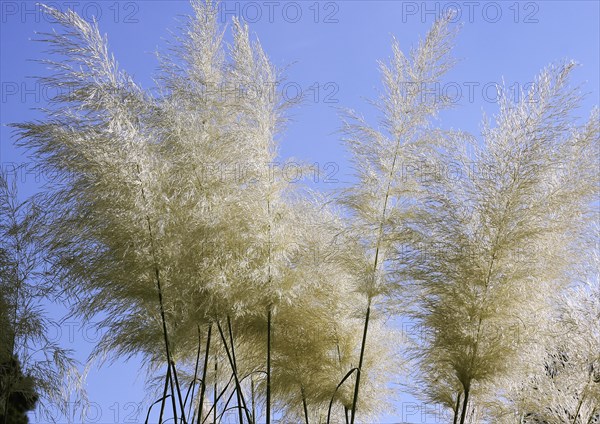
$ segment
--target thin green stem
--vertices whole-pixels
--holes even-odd
[[[161,319],[167,359],[167,362],[170,370],[172,364],[166,319],[164,307],[163,294],[161,283],[160,272],[157,257],[154,237],[152,229],[150,217],[147,212],[145,215],[150,242],[151,252],[153,263],[157,289]],[[172,373],[168,373],[170,377],[171,397],[174,417],[174,421],[177,422],[177,411],[174,390],[173,377]],[[138,177],[141,184],[141,192],[144,203],[146,206],[148,204],[142,180],[139,176],[141,173],[139,165],[137,165]],[[180,393],[178,398],[181,398]]]
[[[213,400],[214,398],[213,405],[214,410],[213,415],[213,424],[217,424],[217,407],[218,399],[217,395],[218,391],[218,357],[216,352],[215,351],[214,373],[215,374],[213,388]]]
[[[222,390],[218,396],[216,389],[217,385],[215,384],[213,387],[214,392],[213,395],[213,404],[207,412],[206,417],[202,421],[203,424],[208,418],[213,411],[213,424],[217,422],[218,402],[223,396],[227,391],[231,382],[234,378],[233,373],[228,382]]]
[[[188,416],[191,416],[191,422],[194,422],[194,415],[192,415],[192,408],[195,390],[197,380],[198,372],[202,342],[201,337],[200,328],[201,327],[197,326],[198,334],[198,346],[196,359],[195,364],[194,374],[191,385],[191,390],[190,405],[188,411]],[[190,389],[187,390],[186,396],[184,400],[184,405],[187,405],[188,395],[190,395]]]
[[[592,411],[590,414],[589,418],[586,424],[591,424],[594,419],[596,415],[597,409],[598,411],[598,406],[596,406]]]
[[[266,424],[270,424],[271,420],[271,326],[272,310],[272,306],[269,304],[267,314],[267,376],[266,399]]]
[[[358,403],[359,389],[364,358],[370,316],[371,306],[371,300],[369,297],[362,337],[361,349],[358,366],[352,406],[350,424],[354,424],[356,408]]]
[[[227,319],[228,329],[230,339],[231,349],[232,363],[232,367],[236,380],[236,395],[238,407],[239,419],[239,423],[242,424],[243,420],[241,407],[242,403],[242,398],[241,385],[238,378],[237,373],[237,364],[235,352],[235,348],[232,329],[230,317],[228,315]]]
[[[237,368],[235,360],[235,352],[233,349],[230,351],[228,344],[221,326],[218,320],[217,323],[217,327],[219,331],[223,344],[225,348],[228,359],[233,372],[238,398],[241,403],[240,406],[244,405],[243,406],[247,416],[247,419],[250,423],[251,421],[249,414],[245,404],[245,400],[242,392],[240,382],[237,373]],[[228,324],[231,342],[233,342],[233,337],[231,329],[230,320],[228,316]],[[239,410],[240,420],[240,424],[244,423],[241,411],[241,407]]]
[[[352,368],[341,380],[336,387],[336,388],[333,393],[329,403],[327,419],[326,424],[330,424],[332,406],[337,392],[339,389],[343,384],[355,371],[358,372],[358,368]]]
[[[386,218],[386,214],[391,193],[392,183],[399,154],[401,139],[400,135],[397,135],[393,158],[389,174],[388,174],[386,191],[383,205],[376,244],[373,271],[373,284],[377,284],[377,274],[380,261],[380,253],[384,230],[384,225]],[[354,424],[356,411],[358,400],[360,384],[362,365],[364,356],[367,332],[368,332],[369,319],[372,296],[370,293],[368,296],[368,304],[363,333],[363,338],[361,346],[361,350],[352,406],[350,424]]]
[[[252,421],[256,423],[256,412],[255,393],[255,388],[254,379],[252,375],[251,380],[251,399],[252,417]]]
[[[180,384],[179,385],[179,380],[177,375],[175,362],[173,361],[171,367],[172,365],[174,379],[175,381],[178,398],[180,404],[181,412],[182,417],[181,418],[184,424],[187,424],[185,413],[185,405],[182,398]]]
[[[161,424],[165,406],[167,394],[168,384],[170,380],[170,373],[171,371],[170,364],[168,364],[166,377],[165,378],[165,382],[161,404],[161,406],[158,423]]]
[[[301,391],[303,407],[305,420],[305,424],[309,424],[309,419],[307,403],[305,393],[305,391],[303,386],[301,386]]]
[[[207,340],[205,354],[203,369],[203,373],[202,377],[199,402],[198,418],[197,423],[200,424],[202,419],[203,408],[205,391],[206,387],[206,379],[208,363],[210,347],[211,340],[212,324],[211,322],[208,329]]]
[[[152,409],[156,404],[160,402],[162,403],[166,396],[168,396],[166,393],[166,388],[165,388],[163,396],[154,402],[148,409],[145,421],[143,422],[146,424],[150,423],[149,422],[150,416]],[[162,420],[162,417],[159,418]],[[167,379],[164,380],[168,381]]]
[[[454,413],[453,424],[457,424],[458,417],[459,413],[460,405],[461,393],[458,393],[456,402],[454,410]]]
[[[470,391],[470,385],[467,385],[464,389],[464,398],[462,407],[462,411],[461,415],[460,424],[464,424],[465,420],[466,420],[468,404]]]

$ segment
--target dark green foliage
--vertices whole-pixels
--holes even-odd
[[[9,318],[6,312],[8,308],[1,292],[0,294],[0,402],[0,424],[24,424],[29,422],[27,415],[27,411],[33,410],[37,401],[38,396],[35,390],[35,383],[32,377],[24,374],[19,361],[17,357],[11,353],[12,340],[14,333],[11,327]]]
[[[0,363],[0,390],[3,392],[1,397],[7,407],[3,406],[6,410],[6,414],[0,412],[0,423],[13,424],[20,424],[28,423],[27,411],[33,410],[38,399],[38,395],[35,391],[35,386],[34,379],[30,376],[23,374],[20,363],[16,357],[13,357]],[[8,393],[8,402],[6,403],[6,397]]]

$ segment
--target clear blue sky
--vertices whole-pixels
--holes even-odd
[[[449,8],[459,9],[458,19],[462,24],[454,53],[460,61],[440,89],[456,98],[458,108],[442,116],[444,126],[478,132],[482,111],[493,113],[495,109],[493,84],[503,81],[515,89],[529,84],[541,68],[554,61],[571,57],[582,65],[575,74],[575,81],[585,83],[585,91],[590,93],[581,112],[584,117],[599,100],[600,9],[598,1],[467,1],[463,2],[405,1],[310,1],[226,1],[222,7],[222,18],[238,15],[247,20],[274,64],[280,67],[288,66],[286,92],[291,98],[299,88],[308,97],[303,104],[291,110],[292,120],[281,137],[283,158],[291,156],[318,164],[321,170],[319,187],[324,190],[334,189],[349,179],[348,157],[335,131],[340,127],[336,107],[351,107],[373,117],[372,112],[363,99],[375,97],[380,86],[377,61],[391,56],[390,41],[394,35],[406,49],[427,31],[436,15]],[[28,160],[14,149],[7,123],[34,119],[39,114],[30,108],[43,107],[48,96],[30,77],[44,72],[42,66],[28,60],[43,58],[42,45],[31,41],[35,31],[49,31],[52,23],[38,11],[33,1],[10,1],[0,0],[0,86],[0,162],[4,170]],[[145,87],[152,87],[151,75],[157,66],[152,52],[164,45],[164,40],[177,25],[176,16],[192,12],[187,1],[110,1],[50,1],[46,3],[62,10],[71,7],[88,19],[96,15],[102,32],[108,33],[110,47],[120,64]],[[89,395],[96,409],[91,411],[87,421],[104,423],[143,422],[143,413],[133,421],[127,421],[136,403],[143,399],[143,378],[138,376],[139,362],[133,360],[126,364],[119,362],[90,373],[88,380]],[[82,331],[78,323],[72,323],[55,330],[57,337],[83,361],[97,338],[93,330]],[[400,395],[397,415],[385,417],[385,422],[435,423],[434,418],[414,412],[414,399]],[[37,188],[36,174],[20,174],[25,192]],[[332,172],[331,180],[336,182],[323,183],[321,178]]]

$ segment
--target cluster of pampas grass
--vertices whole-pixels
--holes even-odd
[[[522,94],[520,102],[513,102],[506,96],[502,97],[495,127],[483,125],[483,144],[462,150],[452,143],[447,146],[444,160],[462,171],[460,180],[439,173],[427,182],[428,203],[410,225],[413,231],[411,242],[425,247],[408,256],[403,272],[409,277],[415,298],[410,314],[422,324],[424,339],[416,348],[417,360],[426,368],[424,385],[431,388],[432,400],[446,399],[444,403],[455,410],[455,420],[462,424],[468,420],[470,403],[477,404],[477,398],[501,398],[504,387],[496,385],[497,380],[523,362],[522,354],[536,338],[544,312],[552,308],[555,300],[549,293],[560,292],[586,263],[590,246],[588,239],[597,215],[594,204],[598,187],[598,111],[594,111],[588,122],[577,127],[572,116],[581,99],[577,91],[568,86],[568,77],[574,66],[568,62],[544,69],[535,82],[535,89]],[[469,172],[467,166],[475,166],[480,172]]]
[[[579,127],[572,116],[582,97],[567,83],[574,64],[567,62],[545,69],[517,103],[502,95],[494,126],[485,121],[481,143],[468,134],[436,128],[434,118],[452,102],[426,93],[428,85],[441,80],[453,64],[451,15],[437,21],[415,48],[405,55],[394,40],[392,60],[380,64],[384,91],[374,104],[382,116],[374,126],[353,111],[344,112],[342,131],[356,170],[356,182],[344,189],[333,202],[271,170],[278,157],[278,139],[288,105],[270,88],[282,79],[244,23],[232,20],[232,42],[226,44],[214,2],[193,0],[193,11],[166,55],[159,54],[158,91],[145,91],[118,67],[95,23],[88,23],[75,13],[45,8],[63,29],[42,36],[52,60],[43,61],[54,73],[39,80],[56,91],[43,121],[15,124],[19,142],[54,179],[34,203],[47,212],[35,235],[49,268],[45,270],[72,304],[72,314],[85,320],[100,319],[103,336],[91,355],[99,360],[140,355],[147,360],[148,385],[160,422],[218,422],[232,410],[240,423],[271,422],[275,413],[285,422],[330,423],[374,420],[392,404],[391,381],[403,367],[415,365],[414,392],[428,402],[444,405],[457,423],[506,420],[506,405],[516,405],[521,420],[542,414],[542,402],[562,402],[553,398],[563,377],[575,407],[553,408],[574,423],[598,413],[597,368],[597,345],[588,340],[598,333],[582,304],[597,309],[597,288],[574,288],[572,299],[547,294],[562,293],[584,263],[598,185],[598,114]],[[419,337],[404,345],[389,316],[407,317],[420,328]],[[555,310],[560,312],[562,326],[577,337],[560,339],[541,329]],[[539,371],[553,355],[569,355],[561,366],[574,368],[549,378]],[[544,386],[549,394],[535,403],[525,403],[523,393]],[[436,172],[406,175],[406,166]],[[3,284],[20,284],[24,279],[3,277]],[[58,380],[50,379],[46,392],[53,394]],[[35,207],[23,225],[36,223]]]
[[[586,258],[590,268],[584,269],[576,279],[577,283],[570,286],[555,299],[555,307],[547,310],[537,329],[537,334],[529,340],[527,348],[522,354],[522,364],[503,377],[499,384],[506,389],[501,398],[488,397],[488,404],[501,424],[519,420],[526,423],[560,422],[571,423],[596,423],[600,417],[600,308],[600,291],[598,269],[600,262],[597,247],[591,242]]]
[[[73,314],[87,320],[100,315],[104,336],[93,352],[94,358],[146,356],[151,377],[164,376],[156,382],[162,422],[167,402],[175,420],[192,421],[219,417],[235,403],[239,421],[255,422],[261,415],[270,423],[273,407],[285,416],[324,419],[332,406],[331,418],[336,420],[353,406],[346,389],[337,390],[338,383],[353,364],[356,347],[356,285],[349,258],[356,250],[338,213],[309,193],[276,173],[264,172],[278,158],[276,137],[281,126],[283,102],[271,96],[239,96],[239,89],[271,86],[279,77],[258,43],[251,41],[246,25],[233,21],[233,42],[225,46],[214,3],[193,2],[195,12],[169,55],[160,57],[160,95],[149,95],[118,67],[96,25],[88,23],[74,13],[46,9],[65,29],[45,36],[51,53],[61,59],[44,62],[56,72],[42,82],[60,89],[45,122],[17,125],[22,144],[32,151],[39,162],[56,176],[43,204],[50,214],[46,237],[53,273],[74,301]],[[377,318],[361,408],[365,416],[379,414],[385,406],[386,376],[376,358],[393,363],[392,331]]]

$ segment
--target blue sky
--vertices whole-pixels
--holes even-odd
[[[223,20],[235,15],[245,18],[275,65],[286,69],[287,83],[279,88],[293,98],[300,89],[307,99],[289,112],[291,120],[285,132],[280,136],[282,157],[293,157],[316,164],[320,168],[318,188],[331,191],[350,179],[348,157],[339,140],[338,107],[354,108],[370,118],[375,116],[364,98],[376,98],[380,85],[377,63],[391,55],[390,40],[394,35],[406,49],[423,36],[437,15],[450,8],[458,10],[457,20],[463,26],[457,38],[454,54],[460,61],[440,88],[456,98],[456,108],[441,115],[443,126],[463,129],[478,134],[482,112],[495,113],[494,85],[504,80],[513,93],[526,86],[544,66],[568,57],[582,64],[574,76],[576,83],[585,83],[584,91],[589,92],[580,114],[585,117],[593,105],[599,104],[600,46],[600,10],[598,1],[467,1],[463,2],[405,1],[227,1],[222,5],[221,16]],[[32,41],[35,31],[48,31],[53,25],[41,14],[33,1],[2,1],[0,5],[0,123],[0,164],[8,171],[16,164],[27,163],[27,157],[13,148],[8,123],[34,119],[40,114],[31,108],[43,107],[48,96],[30,77],[44,73],[43,67],[29,60],[43,58],[43,45]],[[170,30],[176,30],[178,16],[192,12],[187,1],[109,1],[46,2],[62,10],[72,8],[86,18],[96,16],[102,32],[107,33],[110,47],[120,64],[144,87],[151,87],[156,62],[152,52],[164,45]],[[90,373],[88,380],[89,397],[96,404],[87,421],[107,423],[143,422],[143,413],[132,421],[134,406],[143,399],[143,378],[138,376],[139,362],[133,360],[126,364],[119,362]],[[90,329],[71,321],[56,330],[56,337],[74,350],[82,362],[98,336]],[[414,399],[400,394],[398,401],[399,413],[384,418],[384,422],[436,423],[433,418],[414,411]],[[24,193],[34,190],[44,178],[22,170],[20,177]],[[46,422],[41,416],[31,422]],[[329,174],[329,182],[322,181]]]

